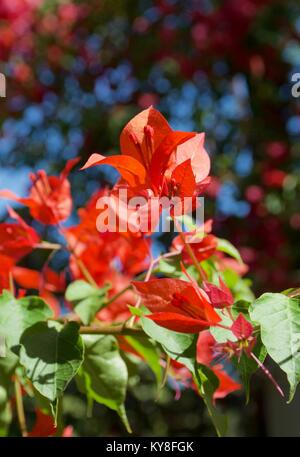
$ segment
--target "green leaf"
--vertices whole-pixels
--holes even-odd
[[[175,256],[169,259],[161,259],[158,264],[157,271],[157,272],[162,274],[168,277],[173,277],[177,278],[181,277],[182,272],[180,264],[180,256]]]
[[[243,263],[242,259],[239,252],[228,240],[220,238],[218,238],[217,241],[217,250],[221,251],[227,254],[235,259],[241,263]]]
[[[65,296],[67,301],[71,302],[75,308],[75,312],[77,313],[84,325],[88,325],[92,322],[95,317],[96,313],[102,309],[106,305],[107,299],[107,292],[110,286],[105,286],[102,288],[98,288],[91,285],[83,280],[77,280],[70,284],[67,288]]]
[[[227,431],[227,417],[219,412],[214,405],[213,400],[213,395],[219,384],[219,381],[217,377],[208,367],[204,365],[198,364],[196,373],[194,379],[199,391],[199,392],[205,403],[209,414],[216,430],[218,436],[225,436]]]
[[[212,397],[213,393],[219,385],[218,379],[211,370],[204,366],[196,364],[196,347],[198,335],[190,334],[184,334],[165,329],[159,326],[149,319],[142,317],[141,322],[143,329],[149,336],[162,345],[166,353],[173,359],[184,365],[190,370],[193,375],[201,396],[204,400],[207,407],[213,423],[219,436],[224,435],[226,430],[227,419],[214,408]],[[213,379],[213,384],[211,384]]]
[[[223,271],[223,277],[226,284],[231,290],[233,294],[236,301],[241,300],[252,302],[255,298],[255,297],[250,288],[251,284],[251,280],[245,278],[241,278],[238,273],[231,269],[227,269]]]
[[[236,341],[237,339],[233,334],[231,330],[222,328],[215,326],[216,327],[212,327],[214,326],[210,327],[210,332],[219,344],[220,343],[224,343],[229,340],[230,341]],[[232,321],[228,315],[226,314],[226,310],[215,309],[215,310],[220,317],[222,319],[220,323],[225,326],[227,327],[231,327],[232,325]]]
[[[18,358],[14,353],[9,350],[7,350],[6,355],[5,357],[1,357],[0,360],[0,385],[7,389],[11,383],[11,377],[13,373],[14,372],[18,362]]]
[[[233,305],[231,311],[234,318],[238,317],[238,316],[240,313],[244,315],[247,318],[249,318],[249,308],[251,304],[251,302],[244,300],[237,300]]]
[[[79,389],[87,395],[88,399],[93,400],[108,407],[113,410],[117,411],[128,431],[130,432],[130,428],[127,419],[124,407],[128,378],[127,368],[125,363],[120,355],[117,341],[114,336],[106,335],[84,335],[83,337],[85,348],[85,355],[83,364],[79,371],[76,379]]]
[[[278,293],[265,293],[254,302],[250,309],[250,313],[251,319],[259,324],[261,328],[261,338],[263,343],[266,347],[268,353],[274,361],[278,363],[280,367],[287,375],[290,386],[290,391],[289,402],[293,399],[297,385],[300,379],[300,360],[299,356],[300,348],[300,300],[296,298],[289,298],[288,296]]]
[[[218,286],[219,286],[219,282],[220,274],[214,261],[212,257],[201,262],[201,268],[205,271],[207,278],[208,282],[210,282]]]
[[[26,330],[21,337],[20,362],[25,368],[27,377],[31,380],[34,386],[40,393],[51,401],[55,401],[63,392],[71,380],[76,374],[83,360],[83,345],[81,336],[79,334],[79,327],[77,323],[73,322],[68,323],[64,326],[56,321],[49,321],[44,323],[42,322],[36,324]]]
[[[9,291],[4,291],[0,298],[0,335],[4,337],[7,347],[10,348],[19,344],[20,337],[25,330],[34,324],[40,321],[44,321],[50,317],[52,317],[52,311],[48,306],[41,298],[32,296],[19,299],[16,299]]]
[[[146,317],[142,317],[140,321],[143,329],[146,334],[159,343],[160,343],[174,360],[177,356],[183,353],[193,344],[194,338],[194,334],[186,334],[180,333],[166,329],[158,325],[154,322]]]
[[[249,357],[243,352],[239,359],[235,355],[232,359],[232,361],[239,373],[245,390],[246,398],[246,403],[248,403],[250,398],[250,380],[252,376],[257,370],[259,367],[257,363],[253,359]],[[267,351],[265,347],[262,343],[260,336],[258,336],[257,341],[253,350],[253,352],[259,360],[263,363],[267,355]]]
[[[18,362],[17,356],[9,350],[6,351],[6,356],[0,358],[0,437],[7,435],[8,428],[12,418],[11,406],[9,400],[9,391],[11,384],[12,386],[11,378],[14,372]]]
[[[140,354],[153,372],[156,378],[158,384],[160,384],[162,380],[162,368],[160,364],[160,356],[159,352],[155,346],[147,337],[143,336],[126,336],[125,339],[134,350],[139,354]]]
[[[128,305],[128,309],[129,309],[132,315],[139,317],[143,316],[143,310],[142,312],[141,308],[133,307],[135,306]]]

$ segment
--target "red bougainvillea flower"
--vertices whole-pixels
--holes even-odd
[[[236,319],[233,323],[231,329],[232,333],[236,336],[238,340],[248,340],[252,335],[253,331],[253,327],[251,323],[240,313]]]
[[[216,344],[216,340],[215,339],[208,330],[200,332],[197,344],[197,361],[202,364],[209,366],[217,377],[219,381],[219,385],[214,393],[213,398],[214,400],[224,398],[229,394],[233,392],[241,389],[241,384],[237,382],[228,375],[221,364],[215,364],[215,359],[214,348]]]
[[[192,262],[191,258],[189,254],[186,249],[186,244],[189,244],[195,255],[195,256],[199,262],[203,261],[209,258],[216,252],[217,244],[217,238],[213,235],[209,234],[212,228],[212,222],[213,221],[209,220],[196,230],[192,232],[185,232],[175,237],[172,242],[172,249],[173,249],[182,253],[182,261],[186,264],[191,264]]]
[[[67,177],[72,168],[77,164],[80,159],[76,158],[69,161],[60,176],[48,176],[44,170],[40,170],[35,174],[31,174],[32,187],[28,198],[20,198],[13,193],[7,190],[0,191],[0,197],[14,200],[27,206],[30,210],[31,216],[38,221],[45,224],[56,224],[67,219],[70,216],[72,208],[72,201],[70,185]]]
[[[0,223],[0,254],[10,257],[16,261],[18,261],[23,257],[30,253],[34,248],[40,241],[40,237],[34,229],[28,226],[24,220],[13,210],[10,207],[8,210],[9,216],[17,221],[16,225],[15,223]]]
[[[196,194],[198,186],[202,188],[209,173],[210,167],[210,159],[204,148],[204,134],[173,131],[163,116],[151,106],[137,115],[126,125],[121,134],[120,143],[122,155],[107,157],[97,154],[93,154],[84,166],[83,169],[102,164],[110,165],[116,168],[121,175],[123,182],[138,193],[149,190],[156,196],[190,196]]]
[[[216,343],[214,348],[215,352],[215,355],[225,355],[230,358],[236,355],[239,360],[241,356],[244,352],[248,356],[253,358],[253,354],[252,351],[256,343],[256,339],[253,335],[253,327],[251,323],[240,313],[231,326],[231,330],[237,341],[228,341],[225,343]]]
[[[275,380],[270,372],[253,352],[256,342],[256,338],[253,334],[254,329],[251,323],[240,313],[231,326],[231,330],[237,341],[228,341],[224,343],[217,343],[212,335],[203,332],[200,334],[197,346],[197,360],[201,363],[208,365],[211,364],[212,370],[218,369],[219,365],[212,365],[215,360],[226,357],[230,359],[231,357],[236,356],[239,361],[243,353],[248,357],[253,359],[272,383],[281,396],[284,397],[283,391]],[[219,375],[215,372],[217,376]]]
[[[219,279],[219,287],[213,284],[205,282],[203,285],[204,289],[209,297],[211,303],[214,308],[222,308],[231,306],[234,302],[234,299],[229,288],[226,285],[220,277]]]
[[[115,232],[110,232],[100,233],[97,229],[97,217],[99,213],[95,206],[98,199],[107,194],[107,190],[102,190],[91,197],[85,208],[81,208],[78,212],[80,222],[75,226],[63,230],[72,254],[70,261],[71,263],[71,270],[77,279],[80,275],[80,271],[76,260],[81,259],[88,268],[97,283],[99,279],[102,283],[103,273],[107,272],[109,266],[118,263],[119,269],[127,275],[134,275],[146,269],[149,264],[149,255],[151,247],[151,238],[135,237],[129,232],[123,233]]]
[[[146,282],[132,282],[143,303],[153,314],[145,316],[161,326],[176,331],[186,333],[197,333],[205,328],[218,324],[221,320],[219,316],[213,308],[206,293],[200,288],[191,283],[177,279],[161,278],[163,279],[153,279]]]
[[[1,294],[4,289],[9,289],[10,287],[10,280],[9,276],[12,271],[14,263],[13,259],[9,257],[0,254],[0,292]]]

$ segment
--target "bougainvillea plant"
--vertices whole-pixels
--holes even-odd
[[[94,153],[83,168],[102,164],[114,166],[122,176],[113,189],[101,188],[78,212],[77,225],[65,224],[72,214],[71,188],[68,176],[77,163],[77,159],[68,162],[59,177],[49,176],[42,170],[31,176],[31,186],[28,197],[19,197],[6,190],[1,191],[0,196],[25,205],[30,210],[26,222],[13,208],[8,208],[8,221],[0,224],[0,326],[1,346],[0,369],[0,432],[6,434],[13,417],[17,418],[22,436],[72,436],[72,429],[64,426],[62,397],[70,382],[74,380],[79,391],[86,396],[89,414],[95,402],[117,411],[127,430],[131,431],[125,407],[129,377],[128,362],[133,359],[149,366],[159,390],[167,383],[174,389],[174,401],[178,399],[182,389],[193,389],[205,403],[218,435],[226,435],[226,417],[218,410],[218,400],[243,389],[247,400],[250,394],[250,378],[259,368],[281,396],[291,401],[300,378],[300,290],[288,289],[281,293],[265,293],[256,299],[245,276],[247,269],[238,251],[230,242],[213,235],[211,220],[197,226],[190,215],[170,213],[177,232],[168,251],[153,258],[151,230],[106,231],[98,230],[99,199],[103,197],[118,199],[120,189],[126,190],[131,197],[144,197],[147,215],[150,199],[163,197],[192,198],[194,210],[197,198],[209,184],[210,160],[204,148],[204,134],[173,131],[161,114],[152,107],[139,114],[128,123],[120,135],[121,155],[109,157]],[[287,375],[290,386],[290,395],[285,394],[264,364],[268,354]],[[34,251],[46,253],[43,266],[38,270],[26,268],[22,260]],[[29,430],[24,403],[26,396],[34,400],[37,422]],[[64,269],[55,259],[62,252],[67,253],[67,265]],[[180,219],[184,221],[185,231],[178,229]],[[49,234],[50,239],[44,240],[44,234]]]

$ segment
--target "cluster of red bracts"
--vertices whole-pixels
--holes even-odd
[[[229,376],[222,365],[221,360],[235,356],[240,358],[243,352],[250,357],[257,339],[253,336],[253,325],[240,313],[235,320],[231,315],[230,308],[233,304],[233,297],[229,289],[220,278],[219,286],[205,282],[202,289],[191,277],[191,282],[175,279],[161,279],[153,279],[146,282],[134,282],[135,289],[140,296],[143,303],[151,313],[145,316],[157,324],[170,330],[179,332],[199,334],[197,346],[197,361],[210,367],[219,380],[219,385],[214,394],[214,399],[222,398],[232,392],[240,389],[241,385]],[[237,341],[228,341],[222,344],[218,344],[212,335],[207,329],[217,326],[224,327],[221,323],[221,313],[217,313],[216,309],[226,313],[226,308],[232,320],[232,325],[226,328],[231,331]],[[171,367],[174,377],[185,385],[193,385],[191,373],[181,364],[173,361]]]
[[[118,170],[122,178],[119,184],[128,187],[132,193],[144,195],[149,193],[156,196],[192,196],[201,192],[209,182],[210,159],[204,148],[204,133],[199,134],[186,132],[173,131],[163,116],[156,110],[151,107],[133,118],[122,131],[120,141],[121,155],[106,157],[99,154],[93,154],[83,168],[85,169],[97,165],[110,165]]]
[[[166,278],[152,279],[146,282],[133,282],[136,290],[140,296],[144,305],[150,310],[152,314],[146,316],[161,326],[177,332],[190,333],[197,333],[210,326],[222,326],[220,323],[222,319],[215,309],[221,309],[232,306],[233,302],[233,298],[229,289],[221,279],[218,287],[212,283],[203,282],[203,289],[194,281],[190,282],[178,279]]]
[[[78,211],[79,223],[72,227],[65,228],[63,224],[70,216],[72,209],[72,198],[68,175],[79,159],[69,161],[60,176],[49,176],[42,170],[31,176],[31,186],[28,198],[21,198],[8,191],[0,191],[0,197],[11,199],[27,206],[32,218],[42,224],[55,225],[67,244],[62,247],[70,252],[69,271],[73,279],[86,278],[86,274],[100,287],[109,282],[111,286],[109,298],[131,285],[134,276],[149,267],[150,240],[141,233],[99,233],[95,222],[99,213],[96,207],[97,200],[104,195],[117,195],[117,189],[126,188],[128,196],[169,197],[196,197],[203,191],[209,182],[210,159],[204,148],[204,134],[173,131],[162,115],[153,108],[149,108],[132,119],[122,131],[120,141],[121,155],[109,157],[93,154],[83,168],[104,164],[113,166],[119,171],[121,178],[112,190],[102,189],[94,194],[85,207]],[[227,375],[220,364],[215,364],[213,355],[205,361],[203,357],[203,340],[208,328],[216,326],[222,327],[220,311],[228,309],[234,304],[231,292],[221,279],[218,286],[208,282],[203,271],[201,288],[190,276],[187,281],[176,279],[151,279],[145,282],[133,282],[136,291],[128,290],[96,316],[103,321],[127,320],[130,315],[127,304],[134,305],[137,294],[150,313],[146,316],[162,327],[179,332],[200,334],[197,357],[199,362],[209,365],[221,381],[214,398],[220,398],[241,386]],[[63,293],[65,289],[65,271],[58,274],[49,268],[48,263],[40,272],[17,266],[18,262],[33,250],[43,244],[38,233],[26,224],[12,209],[9,214],[17,223],[0,223],[0,259],[2,266],[0,276],[0,290],[11,287],[12,279],[20,286],[19,294],[26,293],[26,289],[36,289],[52,308],[56,317],[60,314],[59,302],[56,298],[56,293]],[[171,250],[180,256],[184,266],[193,263],[189,249],[199,263],[213,256],[219,272],[228,266],[229,259],[217,250],[217,238],[211,234],[211,220],[196,232],[182,233],[173,240]],[[252,326],[240,315],[232,324],[231,330],[237,339],[236,343],[229,343],[222,348],[216,344],[214,352],[220,351],[230,356],[253,346]],[[184,370],[173,361],[172,366],[173,373]],[[236,265],[229,265],[236,269]]]

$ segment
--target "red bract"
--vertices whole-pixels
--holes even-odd
[[[9,289],[10,287],[10,280],[9,276],[14,264],[14,262],[12,258],[5,256],[0,254],[0,293],[5,289]]]
[[[53,176],[48,176],[44,170],[41,170],[36,173],[31,175],[32,186],[28,198],[21,198],[7,190],[0,191],[0,197],[14,200],[25,205],[30,209],[30,213],[33,218],[40,222],[48,225],[51,224],[55,225],[62,221],[66,220],[70,216],[72,208],[72,201],[70,185],[67,177],[72,168],[79,162],[79,157],[68,162],[65,168],[59,177]]]
[[[30,253],[34,248],[40,241],[39,236],[35,230],[27,225],[25,221],[13,210],[9,208],[9,216],[17,220],[17,224],[9,223],[0,223],[0,254],[10,257],[16,261],[18,261],[23,257]]]
[[[122,155],[107,157],[97,154],[93,154],[83,168],[84,169],[100,164],[112,165],[117,169],[128,186],[135,189],[138,194],[144,190],[150,189],[155,196],[186,196],[195,195],[197,188],[208,176],[210,168],[210,160],[203,146],[204,134],[199,134],[173,131],[163,116],[151,106],[136,116],[126,125],[121,134],[120,143]]]
[[[233,304],[234,300],[230,290],[222,280],[220,277],[219,282],[220,287],[217,287],[216,285],[205,282],[204,285],[204,289],[209,297],[213,307],[216,308],[222,308],[231,306]]]
[[[89,269],[95,280],[99,274],[107,271],[108,267],[118,260],[120,269],[125,273],[131,275],[136,274],[146,269],[149,263],[149,256],[151,240],[140,237],[136,237],[128,232],[122,233],[108,232],[100,233],[97,229],[97,219],[99,212],[96,207],[98,199],[108,194],[108,191],[104,189],[94,194],[86,206],[78,211],[80,222],[75,226],[62,230],[68,242],[70,250],[73,254],[71,261],[71,267],[75,277],[78,277],[78,264],[76,267],[76,259],[82,259]]]
[[[186,333],[197,333],[205,328],[218,324],[221,319],[210,304],[208,297],[203,290],[188,282],[177,279],[171,279],[164,278],[160,279],[154,279],[144,283],[136,282],[132,282],[141,298],[142,302],[153,314],[145,316],[161,326],[176,331]]]
[[[195,255],[196,259],[200,262],[209,258],[215,253],[217,246],[217,238],[213,235],[208,235],[204,236],[201,240],[197,241],[197,235],[193,235],[192,233],[183,233],[181,236],[177,236],[173,241],[172,246],[178,251],[182,252],[182,258],[183,262],[191,265],[192,261],[188,252],[187,252],[185,244],[189,244]],[[184,237],[186,242],[183,242],[182,236]]]
[[[253,327],[251,323],[247,320],[246,320],[244,316],[240,313],[236,320],[234,322],[231,327],[231,329],[234,335],[240,340],[246,339],[250,338],[253,332]]]
[[[183,262],[186,264],[191,264],[192,262],[191,258],[187,250],[186,245],[188,244],[193,251],[196,258],[199,262],[205,260],[215,254],[217,247],[217,238],[213,235],[210,234],[212,227],[212,220],[209,220],[195,230],[191,232],[186,232],[182,233],[174,238],[172,242],[172,248],[177,251],[181,252]]]

